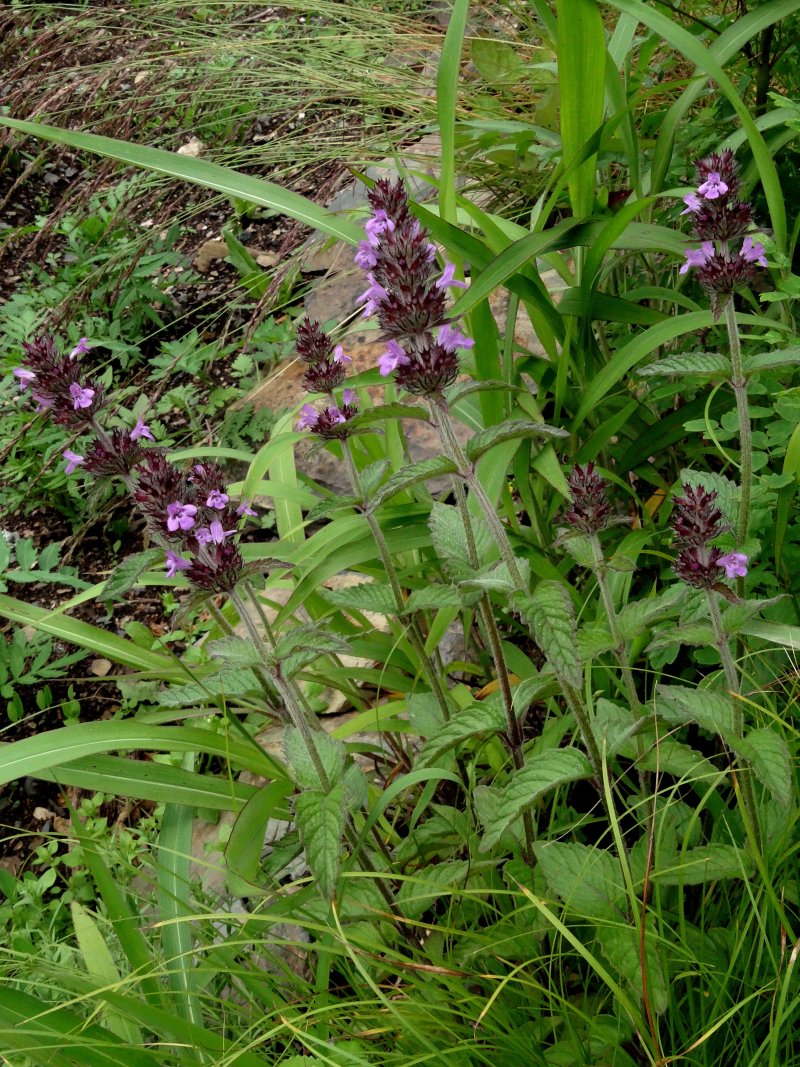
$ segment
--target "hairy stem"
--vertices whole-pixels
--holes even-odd
[[[746,379],[744,375],[741,347],[732,297],[725,305],[725,316],[730,348],[732,371],[731,383],[735,394],[739,425],[740,449],[740,482],[741,492],[736,535],[737,548],[741,548],[747,539],[750,515],[750,506],[752,487],[752,455],[753,451],[751,425]],[[740,595],[743,590],[743,579],[739,579]]]
[[[416,654],[425,677],[438,702],[444,721],[450,721],[450,712],[447,697],[434,664],[425,649],[423,638],[415,619],[409,616],[397,574],[388,544],[378,521],[372,513],[364,496],[358,471],[349,446],[349,442],[345,440],[342,444],[354,493],[362,500],[363,511],[368,522],[385,570],[395,602],[397,614],[400,620],[406,622],[406,628],[409,640]]]
[[[515,586],[523,593],[528,593],[527,585],[517,565],[516,558],[506,530],[475,472],[453,432],[448,407],[442,397],[436,399],[428,398],[429,410],[446,454],[457,466],[460,477],[465,483],[480,505],[504,563]]]
[[[705,592],[716,643],[719,652],[730,696],[733,721],[733,733],[736,738],[742,738],[744,734],[744,722],[742,702],[740,698],[741,688],[739,674],[731,652],[728,636],[725,631],[716,593],[710,589]],[[752,782],[752,771],[747,762],[738,757],[738,762],[741,768],[741,792],[745,817],[750,824],[756,848],[761,852],[762,846],[761,830]]]

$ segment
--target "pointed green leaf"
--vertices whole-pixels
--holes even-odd
[[[639,998],[643,997],[641,942],[640,933],[631,926],[615,925],[600,925],[597,931],[598,941],[603,955],[619,976],[630,984]],[[668,1008],[670,1001],[665,973],[658,950],[658,936],[655,921],[648,916],[645,928],[644,946],[648,1000],[652,1010],[657,1014],[663,1014]]]
[[[502,422],[475,433],[468,443],[466,451],[469,459],[473,462],[490,449],[496,445],[506,441],[532,437],[556,437],[565,438],[569,437],[569,433],[565,430],[528,420],[515,419]]]
[[[115,567],[110,576],[106,581],[102,591],[102,600],[107,601],[122,599],[134,586],[143,573],[163,559],[163,551],[159,549],[151,549],[127,557]]]
[[[726,878],[741,878],[746,880],[754,873],[755,867],[753,860],[745,851],[734,846],[720,843],[714,843],[701,847],[689,849],[670,858],[659,856],[657,865],[650,876],[654,881],[662,885],[698,885]]]
[[[283,744],[285,759],[293,779],[300,788],[311,789],[320,789],[320,777],[313,759],[308,750],[300,730],[293,726],[284,728]],[[329,781],[334,785],[341,777],[347,760],[346,751],[342,742],[323,732],[313,731],[312,736],[315,749]]]
[[[353,586],[336,589],[324,589],[320,590],[322,597],[329,603],[338,608],[349,611],[370,612],[388,616],[394,616],[398,614],[398,609],[392,589],[388,585],[375,582],[363,582]]]
[[[567,593],[563,586],[555,581],[547,580],[539,583],[533,595],[518,604],[532,628],[536,640],[556,674],[573,687],[580,687],[582,679],[582,667],[578,651],[575,619],[573,609]]]
[[[432,764],[440,755],[464,741],[475,737],[488,736],[501,732],[507,725],[503,709],[496,703],[488,700],[470,705],[458,711],[448,723],[438,729],[422,748],[418,758],[418,765],[423,766]]]
[[[297,796],[295,800],[295,810],[298,829],[304,846],[307,862],[316,883],[323,897],[329,901],[333,899],[339,867],[346,812],[344,785],[338,784],[327,794],[317,790],[310,790]]]
[[[550,891],[563,902],[567,910],[590,918],[611,920],[622,918],[626,910],[625,899],[626,892],[618,862],[610,853],[598,847],[566,842],[535,842],[534,852]]]
[[[730,696],[709,690],[680,686],[658,685],[656,695],[656,709],[659,715],[669,722],[684,723],[692,721],[710,732],[717,733],[728,739],[733,732],[733,712]]]
[[[744,358],[744,370],[745,376],[749,377],[764,371],[800,364],[800,346],[796,345],[781,349],[768,352],[752,354]]]
[[[417,590],[411,593],[406,604],[406,608],[410,612],[421,610],[448,608],[461,608],[461,598],[457,589],[449,585],[432,585],[425,588]]]
[[[443,455],[408,465],[393,475],[370,496],[369,503],[371,510],[375,510],[383,503],[396,494],[414,485],[432,478],[456,472],[457,468],[454,462]]]
[[[675,354],[638,369],[637,374],[642,377],[683,377],[709,381],[716,380],[724,380],[730,377],[732,373],[730,359],[721,353],[701,352]]]
[[[449,576],[456,580],[465,580],[473,576],[475,569],[471,561],[467,538],[460,510],[457,506],[434,502],[429,517],[429,526],[433,545]],[[479,565],[485,563],[492,547],[492,539],[485,521],[480,517],[472,515],[471,524]]]
[[[787,809],[791,807],[793,798],[791,754],[785,741],[770,727],[752,730],[744,738],[730,740],[732,745],[738,755],[748,761],[759,781],[781,807]]]

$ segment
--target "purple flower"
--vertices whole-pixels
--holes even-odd
[[[375,313],[378,309],[381,301],[385,300],[388,296],[388,292],[386,288],[378,283],[374,278],[372,274],[368,273],[367,276],[370,283],[369,287],[357,298],[357,302],[366,301],[363,311],[363,317],[368,317]]]
[[[85,462],[84,457],[69,449],[63,451],[62,455],[66,462],[65,474],[69,475],[72,474],[76,468]]]
[[[74,359],[89,352],[91,348],[87,338],[83,337],[79,341],[77,345],[71,350],[68,356],[70,360]]]
[[[352,358],[345,354],[342,345],[337,345],[334,350],[333,356],[332,358],[334,363],[341,364],[352,364]]]
[[[715,254],[713,242],[709,241],[704,241],[699,249],[688,249],[684,251],[686,262],[679,270],[679,274],[686,274],[691,267],[703,267]]]
[[[53,407],[54,402],[53,398],[44,395],[33,390],[32,395],[37,404],[35,412],[40,413]]]
[[[33,372],[21,367],[13,368],[12,374],[19,380],[20,390],[24,391],[28,386],[32,382],[36,379],[36,374]]]
[[[379,244],[379,239],[382,234],[386,232],[394,232],[396,228],[394,221],[388,215],[384,209],[377,209],[374,214],[365,224],[365,232],[368,244],[373,248],[377,248]]]
[[[386,350],[379,359],[379,369],[381,376],[387,376],[393,372],[399,366],[410,364],[410,359],[398,342],[394,340],[390,340]]]
[[[307,429],[313,429],[317,421],[318,413],[312,405],[307,403],[302,406],[300,417],[296,423],[296,429],[299,431]]]
[[[439,327],[438,340],[439,344],[445,349],[452,352],[459,348],[472,348],[474,345],[474,340],[466,336],[450,323],[446,323]]]
[[[377,257],[376,252],[372,245],[367,241],[361,241],[358,246],[354,259],[356,265],[361,269],[365,271],[370,271],[377,263]]]
[[[461,280],[455,280],[455,266],[452,262],[446,261],[442,276],[434,283],[437,289],[443,290],[449,287],[463,288],[467,288],[467,283]]]
[[[754,243],[750,236],[745,236],[739,255],[748,263],[757,263],[764,268],[768,266],[763,245],[759,242]]]
[[[69,392],[75,410],[90,408],[95,394],[95,390],[90,388],[82,388],[79,383],[75,382],[69,386]]]
[[[206,500],[206,506],[218,510],[222,510],[228,502],[229,498],[224,492],[214,489],[209,494]]]
[[[691,193],[683,197],[683,202],[687,205],[685,210],[681,212],[681,215],[691,214],[700,211],[702,207],[702,201],[696,193]]]
[[[236,515],[255,517],[257,516],[257,512],[250,507],[250,500],[246,498],[236,510]]]
[[[698,187],[697,193],[709,200],[713,200],[728,192],[728,185],[721,179],[720,172],[712,171],[707,174],[706,180]]]
[[[141,418],[138,418],[134,428],[130,433],[130,439],[135,441],[136,440],[143,437],[151,441],[155,440],[150,430],[149,426],[146,425]]]
[[[724,568],[727,578],[740,577],[745,577],[747,574],[747,568],[748,558],[745,554],[737,552],[732,552],[722,556],[716,560],[716,565]]]
[[[190,529],[194,526],[197,509],[194,505],[181,503],[177,501],[167,504],[167,529],[171,532],[175,532],[179,529],[185,531]]]
[[[192,565],[191,561],[184,558],[172,550],[167,550],[165,554],[165,560],[167,568],[166,572],[166,576],[170,578],[174,577],[177,572],[189,569]]]
[[[343,404],[348,405],[352,405],[356,403],[357,399],[357,395],[354,390],[347,388],[343,390],[342,399]]]
[[[204,527],[198,528],[195,534],[198,543],[202,545],[211,543],[216,544],[223,544],[227,538],[233,536],[237,531],[233,529],[224,531],[221,521],[217,520],[213,520],[208,527]]]

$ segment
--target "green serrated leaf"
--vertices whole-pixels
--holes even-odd
[[[280,661],[298,649],[305,651],[314,651],[319,654],[346,652],[349,647],[348,643],[344,638],[328,629],[323,629],[313,624],[303,624],[295,627],[281,635],[274,648],[274,657],[276,661]]]
[[[569,533],[561,542],[565,549],[578,565],[586,569],[591,569],[594,564],[594,555],[589,538],[584,535]]]
[[[123,600],[144,573],[163,559],[163,553],[160,548],[148,548],[147,552],[139,552],[133,556],[129,556],[115,567],[102,590],[102,601],[110,601]]]
[[[231,667],[253,667],[262,666],[264,662],[263,654],[250,639],[236,636],[229,636],[206,643],[206,648],[212,659],[217,659]]]
[[[616,643],[610,629],[603,625],[583,626],[578,632],[577,639],[579,656],[582,662],[587,662],[606,652],[613,650]]]
[[[733,733],[733,713],[730,697],[710,690],[680,686],[658,685],[656,692],[656,709],[659,715],[667,721],[681,723],[692,721],[710,732],[718,733],[727,739]]]
[[[750,599],[727,605],[723,617],[723,626],[727,634],[737,634],[744,624],[761,613],[767,607],[777,603],[785,598],[785,594],[780,596],[764,599]]]
[[[557,786],[591,776],[591,767],[585,755],[576,749],[555,749],[527,758],[525,766],[515,772],[508,782],[497,788],[500,798],[495,809],[492,823],[487,827],[481,845],[481,851],[488,851],[498,842],[506,827],[544,794]]]
[[[463,742],[474,737],[500,733],[506,726],[506,720],[503,708],[490,701],[476,703],[460,710],[447,724],[440,728],[421,749],[418,760],[420,766],[431,765],[443,753]]]
[[[259,690],[260,684],[252,672],[239,667],[220,671],[216,674],[204,678],[202,682],[189,682],[184,685],[174,685],[158,694],[158,702],[162,707],[173,708],[196,704],[202,706],[221,697],[229,699]]]
[[[648,646],[647,651],[654,651],[675,644],[680,644],[698,647],[712,647],[715,643],[715,637],[712,626],[700,623],[690,625],[665,628],[658,631]]]
[[[517,601],[518,606],[526,617],[533,631],[536,640],[556,674],[573,687],[580,687],[582,679],[582,666],[578,650],[575,617],[569,597],[563,586],[556,581],[546,580],[539,583],[532,596]]]
[[[749,763],[756,777],[782,808],[789,809],[793,800],[791,754],[785,741],[772,728],[767,727],[751,731],[743,738],[730,740],[737,754]]]
[[[685,377],[709,381],[729,379],[732,373],[730,359],[722,353],[704,352],[693,352],[689,353],[678,353],[657,361],[647,366],[639,368],[637,372],[640,377]]]
[[[348,426],[360,429],[365,428],[388,419],[395,419],[410,418],[422,420],[427,420],[431,417],[426,409],[417,405],[412,405],[397,403],[378,405],[363,411],[348,421]]]
[[[434,547],[448,575],[455,581],[467,580],[474,577],[475,569],[471,563],[467,538],[459,508],[434,501],[428,522]],[[485,564],[492,548],[492,539],[485,521],[477,516],[472,516],[471,524],[479,565]]]
[[[355,508],[361,503],[355,496],[345,496],[334,499],[326,499],[322,500],[313,506],[306,514],[306,520],[308,524],[317,522],[334,514],[338,511]]]
[[[457,469],[456,465],[451,460],[444,456],[438,456],[429,459],[423,460],[405,467],[390,477],[372,496],[369,502],[373,511],[394,495],[414,485],[434,477],[454,473]]]
[[[320,776],[299,729],[293,726],[289,726],[284,729],[283,746],[285,759],[293,779],[299,788],[312,789],[320,789]],[[330,783],[335,784],[340,780],[347,760],[346,751],[342,742],[323,732],[313,731],[312,736],[315,749]]]
[[[800,364],[800,346],[792,346],[785,348],[746,356],[743,361],[745,377],[749,377],[764,371]]]
[[[601,751],[610,757],[618,753],[630,739],[636,731],[639,725],[630,708],[623,708],[604,698],[600,698],[596,701],[592,726]]]
[[[334,606],[348,611],[371,612],[388,616],[394,616],[398,614],[397,605],[390,586],[373,582],[363,582],[353,586],[337,589],[320,589],[323,598]]]
[[[443,608],[459,608],[461,604],[461,598],[458,591],[454,586],[437,584],[412,592],[407,601],[406,607],[409,612],[421,610],[437,610]]]
[[[470,862],[465,859],[448,862],[442,862],[416,870],[413,877],[403,881],[397,896],[397,901],[403,915],[411,919],[421,919],[424,913],[442,897],[450,888],[456,887],[465,888],[471,869]]]
[[[621,635],[625,641],[634,640],[643,636],[654,622],[671,617],[680,607],[686,596],[686,587],[680,583],[674,583],[661,594],[646,599],[631,601],[618,612],[618,622]]]
[[[377,489],[386,473],[391,465],[390,460],[386,459],[381,459],[368,464],[360,471],[359,478],[361,486],[365,494],[369,497]]]
[[[508,420],[491,426],[474,434],[467,445],[466,452],[468,458],[473,462],[490,449],[496,445],[506,441],[532,437],[569,437],[568,431],[541,423],[521,419],[519,420]]]
[[[470,589],[511,594],[517,589],[517,584],[510,574],[507,566],[502,560],[482,569],[471,577],[459,583],[459,589]],[[528,583],[530,575],[530,562],[521,558],[517,562],[518,569],[525,583]]]
[[[619,919],[624,915],[626,891],[618,863],[610,853],[598,847],[566,842],[536,842],[533,847],[535,857],[540,866],[550,891],[561,900],[569,911],[595,919]]]
[[[720,843],[713,843],[701,847],[689,849],[670,858],[659,856],[658,862],[651,874],[652,880],[662,885],[698,885],[724,878],[736,878],[749,879],[755,868],[752,858],[743,850],[734,846]]]
[[[347,810],[345,788],[341,782],[328,793],[317,790],[309,790],[295,797],[295,811],[298,830],[305,850],[306,860],[316,883],[324,899],[330,902],[334,897],[341,853],[341,846]]]
[[[481,380],[469,380],[456,383],[444,391],[449,406],[453,406],[459,401],[476,392],[495,391],[516,391],[516,387],[506,382],[491,379]]]

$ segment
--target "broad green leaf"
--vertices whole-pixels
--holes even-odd
[[[618,862],[610,853],[600,847],[555,841],[534,843],[534,854],[551,892],[561,900],[568,911],[590,918],[614,920],[622,918],[626,910],[625,887]]]
[[[733,738],[730,742],[736,753],[750,764],[755,775],[764,787],[782,808],[787,809],[791,807],[793,798],[792,777],[792,760],[788,746],[781,736],[772,728],[765,727],[751,731],[743,738]]]
[[[575,617],[569,597],[563,585],[549,579],[539,583],[532,595],[517,603],[532,627],[535,638],[555,673],[573,687],[580,687],[582,680],[582,667],[578,652]]]
[[[709,381],[729,379],[732,373],[730,359],[722,353],[704,352],[691,352],[672,355],[638,369],[637,374],[641,377],[669,377],[692,378]]]
[[[466,451],[469,459],[474,462],[483,454],[496,445],[506,441],[532,437],[569,437],[569,432],[548,425],[527,420],[513,419],[491,426],[474,434],[468,443]]]
[[[128,557],[115,567],[103,588],[102,597],[104,601],[116,600],[121,599],[134,587],[141,575],[155,564],[163,559],[163,551],[159,549],[151,549]]]
[[[639,998],[643,998],[642,965],[642,949],[639,931],[629,925],[603,925],[597,928],[598,941],[603,955],[616,972],[629,983]],[[666,1011],[670,1002],[667,980],[658,949],[658,935],[654,920],[648,915],[644,931],[644,956],[646,971],[648,1001],[653,1011],[660,1015]]]
[[[629,602],[618,612],[618,621],[620,632],[625,641],[634,640],[643,636],[655,622],[671,617],[679,608],[686,595],[686,588],[681,583],[673,583],[658,595]]]
[[[466,579],[474,575],[474,567],[471,560],[466,531],[460,509],[454,505],[447,505],[437,501],[432,506],[429,518],[429,526],[433,545],[449,576],[457,581]],[[492,540],[486,522],[482,517],[473,515],[471,519],[471,527],[477,553],[479,565],[484,564],[492,548]]]
[[[674,737],[666,736],[657,742],[636,765],[640,770],[669,774],[680,780],[693,784],[697,783],[698,790],[704,791],[710,778],[717,776],[719,772],[704,756],[687,745],[677,741]]]
[[[303,843],[308,864],[315,881],[324,899],[331,901],[335,892],[346,816],[345,787],[340,783],[327,794],[318,790],[309,790],[298,795],[295,800],[295,810],[298,829]]]
[[[475,867],[481,866],[466,860],[456,860],[448,862],[438,862],[433,865],[417,869],[412,877],[403,880],[396,898],[401,913],[409,919],[421,919],[427,910],[451,894],[457,895],[466,888],[470,874],[475,874]]]
[[[300,788],[316,790],[321,788],[320,776],[314,760],[307,747],[299,728],[292,726],[284,729],[283,745],[286,762],[294,781]],[[318,758],[330,783],[334,786],[341,778],[346,762],[346,751],[342,742],[321,731],[312,731],[313,744]]]
[[[355,585],[338,589],[324,589],[320,590],[322,597],[333,606],[347,611],[370,612],[388,616],[394,616],[398,614],[398,608],[394,595],[390,586],[373,582],[363,582]]]
[[[713,629],[710,624],[696,623],[659,629],[648,646],[648,651],[655,651],[674,644],[680,644],[698,647],[713,647],[715,643],[715,637]]]
[[[709,690],[675,685],[658,685],[656,692],[656,709],[659,715],[668,722],[683,723],[693,721],[706,730],[719,734],[728,739],[733,732],[733,711],[730,696]]]
[[[575,748],[550,750],[534,756],[527,756],[524,767],[514,772],[509,781],[494,789],[501,795],[495,809],[493,822],[486,829],[481,845],[481,851],[487,851],[497,843],[507,826],[521,815],[523,811],[534,804],[542,795],[558,786],[592,776],[591,767],[585,755]]]
[[[595,705],[592,727],[601,753],[608,757],[615,755],[626,745],[638,728],[639,724],[629,708],[623,708],[604,698],[599,698]]]
[[[744,371],[747,378],[764,371],[800,364],[800,346],[792,346],[788,348],[749,355],[744,358]]]
[[[348,425],[355,428],[368,427],[389,419],[396,419],[411,418],[426,421],[430,419],[430,415],[427,409],[421,406],[401,403],[388,403],[365,409],[348,421]]]
[[[700,847],[689,849],[670,858],[659,856],[657,864],[651,874],[652,880],[662,885],[699,885],[709,882],[727,878],[736,878],[749,879],[755,869],[754,861],[745,851],[734,846],[720,843],[714,843]]]
[[[440,755],[464,741],[477,737],[489,736],[500,732],[506,728],[507,724],[503,708],[493,701],[482,701],[459,710],[448,723],[438,729],[434,735],[423,745],[418,758],[418,766],[424,766],[435,761]]]
[[[311,227],[354,245],[364,236],[359,226],[319,206],[302,196],[263,179],[244,174],[201,158],[193,158],[168,151],[98,135],[59,128],[36,122],[22,121],[0,116],[0,123],[33,137],[66,145],[217,191],[253,204],[274,209]]]
[[[78,902],[74,900],[69,903],[77,942],[87,972],[100,986],[113,985],[120,982],[120,976],[106,941],[97,924],[88,911]],[[107,1015],[108,1028],[121,1039],[134,1045],[142,1045],[142,1033],[136,1025],[110,1010]]]
[[[445,396],[449,407],[455,406],[458,402],[475,393],[499,391],[516,392],[516,386],[499,380],[484,379],[482,380],[468,380],[457,382],[445,390]]]
[[[394,495],[414,485],[432,478],[456,472],[457,468],[453,461],[444,456],[438,456],[411,464],[394,474],[369,497],[369,505],[371,510],[375,510]]]
[[[437,610],[441,608],[461,608],[461,600],[459,593],[453,586],[434,584],[412,592],[407,601],[406,607],[409,612],[432,609]]]
[[[476,590],[511,594],[517,587],[517,583],[511,575],[505,562],[499,561],[480,569],[473,577],[464,580],[459,583],[459,590]],[[525,584],[529,583],[530,573],[530,562],[521,558],[517,562],[518,570]]]

